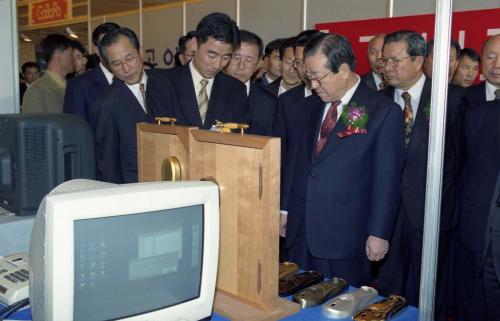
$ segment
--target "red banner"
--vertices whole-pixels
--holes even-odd
[[[320,23],[315,25],[316,29],[321,31],[338,33],[343,35],[348,38],[352,45],[358,64],[356,71],[359,75],[368,72],[370,68],[368,63],[367,54],[368,41],[375,35],[381,33],[389,33],[403,29],[408,29],[413,30],[422,34],[426,41],[433,39],[434,35],[435,14],[422,15],[353,21],[326,23]],[[452,31],[451,35],[454,40],[458,41],[462,48],[467,47],[473,48],[480,53],[481,47],[488,36],[500,33],[500,9],[487,9],[489,10],[466,11],[453,13],[452,24]]]
[[[29,25],[31,26],[63,21],[72,17],[72,11],[71,0],[42,0],[44,1],[30,2],[29,5]]]

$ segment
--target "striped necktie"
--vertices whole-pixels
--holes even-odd
[[[148,111],[146,101],[146,97],[144,83],[140,83],[139,86],[140,91],[143,99],[143,107],[147,115]]]
[[[204,125],[208,107],[208,97],[206,88],[209,81],[207,79],[203,79],[200,81],[201,87],[197,97],[198,107],[200,114],[202,122]]]
[[[495,100],[500,100],[500,89],[496,89],[494,92],[495,98]]]

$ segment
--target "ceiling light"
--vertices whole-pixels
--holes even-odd
[[[77,39],[78,37],[78,35],[73,32],[70,28],[71,27],[67,27],[66,26],[65,31],[68,35],[70,37],[74,39]]]
[[[28,37],[28,36],[23,33],[21,33],[20,36],[23,41],[28,42],[32,42],[32,39]]]

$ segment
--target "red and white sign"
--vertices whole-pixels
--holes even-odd
[[[315,24],[315,28],[322,31],[342,34],[349,39],[358,62],[356,70],[357,74],[364,74],[370,70],[367,57],[368,41],[375,35],[381,33],[390,33],[398,30],[409,29],[421,33],[423,37],[427,40],[433,39],[434,35],[435,14],[429,14],[427,15],[422,15],[375,19],[342,22],[322,23]],[[488,36],[500,33],[500,9],[454,12],[452,20],[452,31],[451,35],[454,40],[458,41],[462,48],[467,47],[473,48],[480,53],[482,45]]]
[[[32,26],[39,25],[61,21],[63,21],[72,18],[72,9],[71,0],[41,0],[43,1],[29,2],[29,25]]]

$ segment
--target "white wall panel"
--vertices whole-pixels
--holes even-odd
[[[213,12],[220,12],[228,14],[232,19],[236,20],[236,0],[208,0],[208,1],[188,3],[187,4],[186,24],[187,32],[195,29],[199,21],[206,15]]]
[[[173,7],[155,11],[143,11],[143,36],[144,60],[156,63],[158,68],[172,67],[174,65],[173,58],[176,51],[177,42],[179,37],[182,36],[182,7]]]
[[[259,35],[263,40],[265,45],[274,39],[294,36],[302,30],[301,26],[302,8],[302,0],[240,0],[240,28],[247,29]]]

